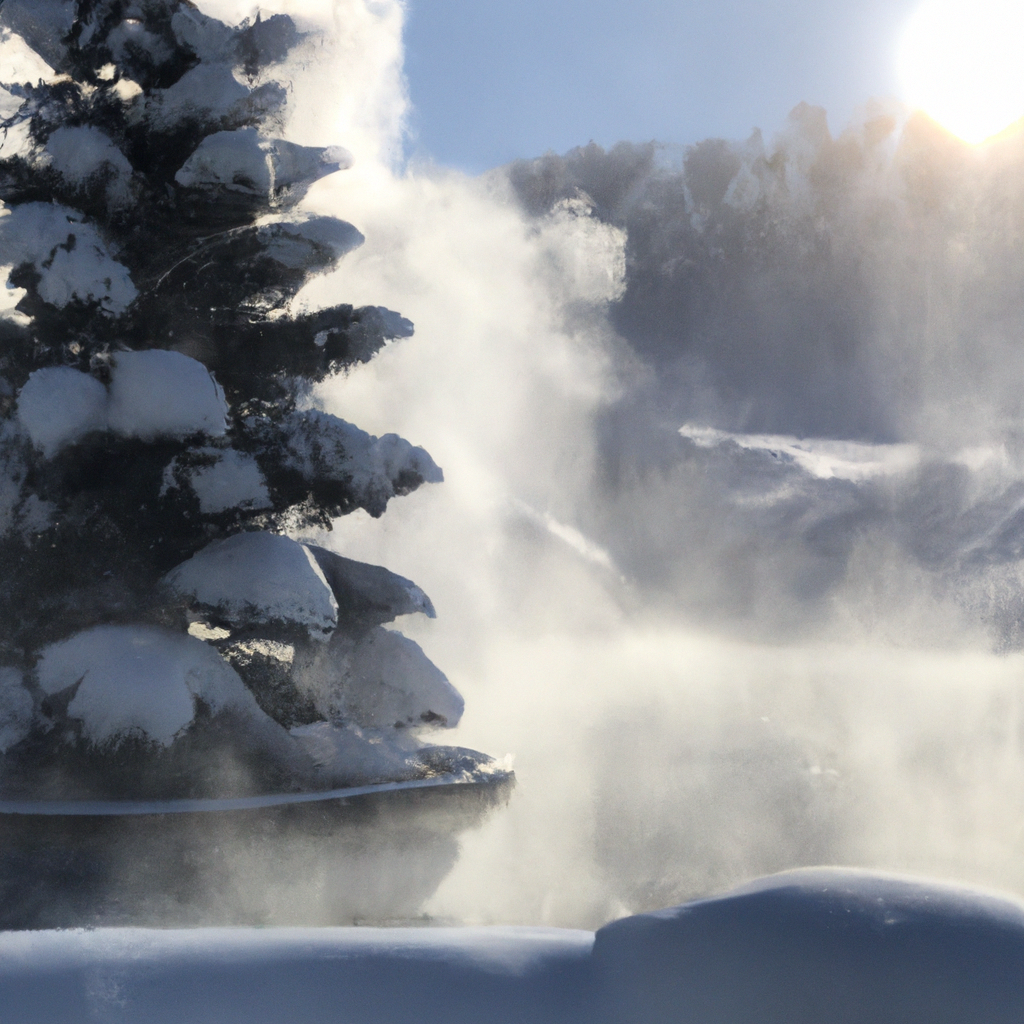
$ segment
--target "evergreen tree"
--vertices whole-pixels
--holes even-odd
[[[388,340],[412,335],[412,324],[390,309],[341,305],[315,312],[294,313],[291,301],[309,276],[326,271],[363,240],[356,227],[337,219],[302,215],[297,206],[311,183],[348,165],[344,149],[298,146],[274,136],[284,123],[287,93],[273,73],[302,38],[292,19],[280,15],[232,28],[201,13],[189,0],[0,0],[0,27],[17,34],[58,73],[47,81],[7,84],[0,165],[0,260],[23,295],[0,325],[0,785],[8,798],[207,797],[443,778],[479,782],[497,777],[488,758],[472,751],[429,745],[416,738],[416,727],[456,725],[462,699],[415,643],[382,625],[408,612],[435,614],[427,595],[403,577],[287,537],[359,508],[380,517],[390,500],[443,477],[428,453],[393,434],[375,437],[315,407],[311,385],[375,354]]]

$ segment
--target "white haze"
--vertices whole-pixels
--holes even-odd
[[[870,493],[843,477],[806,473],[796,461],[779,476],[767,448],[798,444],[789,421],[802,400],[779,386],[774,414],[758,417],[752,397],[697,382],[687,416],[658,392],[659,371],[618,336],[608,313],[624,289],[626,235],[575,193],[539,215],[527,214],[500,171],[477,179],[432,166],[399,167],[406,99],[401,72],[402,6],[393,0],[260,4],[264,14],[280,8],[317,30],[293,67],[297,141],[344,145],[355,154],[356,167],[317,184],[304,206],[351,220],[368,239],[333,275],[307,285],[300,301],[385,304],[415,321],[417,334],[321,389],[324,407],[374,433],[394,431],[431,452],[446,480],[393,503],[379,521],[355,512],[317,541],[412,578],[433,598],[438,619],[401,622],[464,695],[467,710],[453,742],[514,758],[518,785],[508,804],[462,840],[461,857],[423,911],[441,920],[594,926],[616,915],[679,902],[769,871],[823,862],[913,871],[1024,892],[1024,661],[1011,642],[995,654],[994,608],[1021,592],[1014,561],[964,577],[928,561],[905,535],[942,518],[905,510],[915,459],[873,473]],[[834,432],[833,439],[920,445],[924,465],[962,468],[962,507],[1014,511],[1021,474],[1011,437],[1015,356],[997,346],[964,355],[953,330],[941,353],[918,351],[905,370],[920,386],[879,388],[843,407],[904,428]],[[847,541],[840,554],[810,550],[790,525],[811,522],[823,508]],[[722,434],[697,463],[677,431],[689,421]],[[889,277],[878,287],[899,295],[899,254],[887,253],[874,270]],[[204,10],[233,21],[251,12],[246,3],[206,0]],[[848,371],[869,374],[894,355],[874,352]],[[761,437],[744,445],[728,439],[746,430]],[[999,384],[992,408],[982,405],[991,381]]]

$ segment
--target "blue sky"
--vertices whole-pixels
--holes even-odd
[[[663,0],[408,0],[406,69],[414,107],[411,153],[474,172],[518,158],[563,151],[592,140],[606,146],[620,140],[689,143],[714,135],[743,139],[756,125],[770,134],[801,99],[826,107],[835,131],[869,98],[896,93],[894,52],[900,28],[918,0],[718,0],[714,3]]]

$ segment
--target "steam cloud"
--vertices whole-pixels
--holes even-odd
[[[395,0],[261,3],[323,33],[293,74],[291,142],[345,145],[356,156],[353,170],[315,184],[302,208],[352,221],[368,241],[298,296],[310,309],[329,304],[331,295],[397,308],[417,324],[416,343],[392,342],[375,361],[321,387],[324,408],[375,433],[393,430],[428,449],[445,470],[446,486],[416,493],[381,520],[356,512],[325,533],[300,538],[415,578],[434,599],[438,619],[401,623],[467,698],[458,743],[514,756],[519,785],[509,805],[464,839],[459,861],[423,909],[437,919],[595,926],[618,914],[661,907],[772,870],[824,862],[924,872],[1024,892],[1024,695],[1022,691],[1024,504],[1022,266],[1021,137],[967,151],[920,118],[878,108],[833,139],[821,111],[802,106],[778,140],[707,141],[682,152],[625,144],[520,162],[475,179],[435,166],[398,166],[407,101],[401,75],[401,5]],[[233,22],[252,12],[236,0],[204,0],[204,11]]]
[[[1024,892],[1019,856],[1024,790],[1020,563],[1022,527],[1020,204],[1013,191],[1024,156],[1019,137],[978,151],[963,149],[924,119],[878,105],[834,138],[820,110],[801,106],[777,140],[708,141],[682,151],[624,144],[519,162],[474,180],[438,167],[391,168],[373,157],[395,152],[390,140],[311,192],[309,207],[351,219],[369,241],[299,298],[316,306],[333,291],[398,307],[418,325],[416,343],[399,342],[323,390],[326,408],[375,430],[388,424],[433,453],[446,470],[446,487],[414,495],[381,522],[355,513],[319,540],[352,557],[385,563],[421,582],[438,605],[438,620],[405,626],[467,697],[460,743],[514,754],[519,786],[509,806],[464,840],[460,861],[424,909],[439,918],[587,925],[714,890],[764,871],[824,862],[918,871]],[[377,65],[362,81],[387,141],[401,136],[396,8],[374,5]],[[355,0],[335,5],[337,23],[356,23],[366,10]],[[331,117],[347,146],[345,115]]]

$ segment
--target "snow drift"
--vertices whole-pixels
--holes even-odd
[[[96,1020],[158,1024],[186,1019],[261,1024],[346,1020],[366,1024],[412,1019],[428,1024],[459,1024],[494,1018],[513,1024],[663,1024],[683,1020],[712,1024],[822,1024],[1012,1024],[1024,1015],[1024,907],[1017,901],[950,886],[861,873],[820,870],[766,878],[726,896],[614,922],[596,932],[533,928],[490,928],[148,931],[127,929],[6,934],[0,937],[0,992],[10,1024]]]

